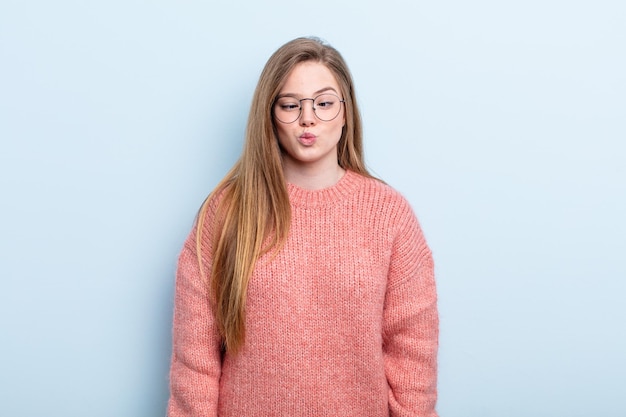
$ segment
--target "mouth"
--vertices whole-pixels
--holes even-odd
[[[316,140],[317,139],[316,135],[313,134],[308,132],[306,132],[299,136],[299,141],[304,145],[309,145],[313,144]]]

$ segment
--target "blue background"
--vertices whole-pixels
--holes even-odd
[[[624,258],[626,247],[626,3],[619,1],[461,1],[309,2],[91,1],[1,1],[0,6],[0,370],[1,415],[31,417],[104,416],[128,417],[164,415],[167,398],[173,281],[177,255],[201,202],[238,157],[252,93],[263,64],[277,47],[296,36],[315,34],[329,41],[341,51],[353,71],[365,123],[367,161],[372,171],[406,195],[418,215],[435,256],[440,297],[441,329],[439,414],[446,417],[626,416],[626,269]]]

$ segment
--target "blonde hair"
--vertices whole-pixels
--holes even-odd
[[[336,78],[345,101],[346,121],[338,146],[338,162],[341,167],[370,177],[364,163],[362,145],[362,127],[351,75],[345,62],[337,50],[317,38],[297,38],[280,47],[268,60],[261,74],[253,97],[246,130],[244,148],[240,158],[203,204],[198,215],[196,237],[196,246],[201,275],[205,276],[203,257],[206,239],[210,239],[212,264],[208,289],[215,304],[214,314],[219,331],[223,339],[223,348],[230,353],[237,353],[243,344],[245,336],[245,307],[248,284],[258,258],[270,251],[278,252],[286,240],[289,232],[291,212],[285,178],[283,174],[281,150],[278,143],[272,112],[273,103],[291,70],[300,63],[310,61],[318,62],[328,67]],[[204,222],[210,205],[216,208],[212,222]]]

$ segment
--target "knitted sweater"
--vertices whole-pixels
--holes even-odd
[[[327,189],[312,191],[288,184],[292,215],[290,232],[284,248],[276,256],[266,255],[258,260],[247,291],[245,344],[238,355],[220,355],[220,342],[206,288],[198,270],[193,230],[185,243],[179,261],[176,283],[169,417],[211,416],[234,417],[272,416],[411,416],[436,417],[436,361],[438,342],[438,320],[432,256],[409,204],[400,194],[381,182],[348,171],[338,183]]]

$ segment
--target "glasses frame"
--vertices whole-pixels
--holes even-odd
[[[302,112],[303,108],[302,102],[308,100],[312,101],[312,106],[313,112],[316,118],[321,121],[325,122],[329,122],[337,118],[341,112],[341,105],[336,115],[332,118],[327,120],[320,118],[317,114],[315,106],[315,100],[324,95],[331,95],[339,99],[339,103],[343,103],[345,106],[345,99],[341,99],[338,95],[331,93],[322,93],[313,98],[306,98],[298,99],[294,97],[290,96],[280,96],[275,99],[272,105],[272,113],[275,118],[280,122],[284,124],[291,124],[297,121],[302,116]],[[289,122],[282,121],[276,114],[274,109],[280,99],[285,97],[291,97],[299,102],[299,111],[297,117],[293,121]]]

